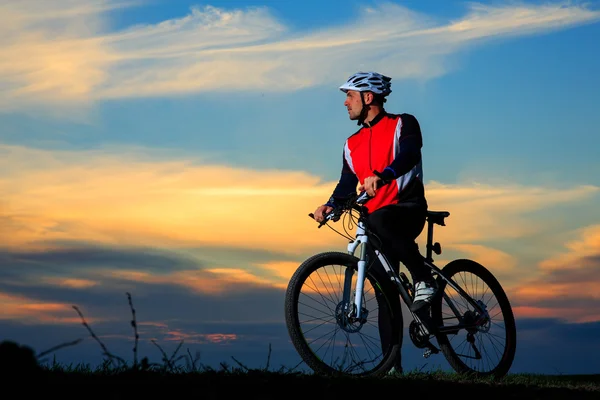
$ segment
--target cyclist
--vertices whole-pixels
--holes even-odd
[[[416,118],[409,114],[389,114],[384,108],[385,99],[391,92],[391,78],[376,72],[356,72],[339,89],[347,94],[343,105],[347,108],[350,120],[356,120],[359,130],[346,139],[343,149],[341,177],[330,198],[325,204],[318,207],[314,213],[315,220],[320,223],[325,215],[351,195],[356,194],[357,184],[360,191],[365,191],[372,197],[366,204],[369,225],[381,242],[383,253],[398,274],[400,261],[406,266],[413,280],[415,292],[411,311],[416,312],[429,305],[434,292],[431,271],[424,264],[424,260],[415,241],[424,228],[427,206],[423,182],[421,153],[422,141],[420,126]],[[381,177],[390,184],[377,187],[381,179],[372,171],[381,171]]]

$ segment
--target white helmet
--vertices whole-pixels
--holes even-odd
[[[376,72],[357,72],[348,78],[348,79],[339,89],[344,92],[350,90],[354,90],[362,92],[365,91],[371,91],[374,93],[386,96],[392,92],[391,87],[391,78]]]

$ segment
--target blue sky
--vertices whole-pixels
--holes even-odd
[[[474,257],[490,267],[507,288],[523,327],[524,349],[515,369],[546,372],[550,362],[528,362],[528,351],[547,352],[533,332],[561,341],[563,329],[577,329],[590,337],[592,349],[599,350],[596,275],[600,258],[600,164],[597,160],[600,93],[599,2],[507,2],[403,1],[389,2],[193,1],[33,1],[0,2],[3,49],[0,56],[0,168],[2,244],[0,296],[12,307],[0,319],[9,337],[27,337],[33,326],[64,338],[80,328],[69,305],[77,303],[111,332],[122,323],[109,317],[126,305],[125,289],[158,314],[145,315],[154,327],[180,323],[172,337],[205,338],[201,345],[225,359],[232,354],[202,328],[218,320],[232,328],[215,327],[211,334],[237,335],[230,345],[242,353],[252,345],[241,339],[250,325],[260,346],[265,343],[265,332],[291,354],[282,324],[282,291],[292,270],[308,255],[346,243],[336,235],[316,229],[306,215],[328,197],[339,175],[343,141],[358,128],[347,118],[339,85],[355,70],[377,70],[393,77],[393,92],[386,106],[389,112],[409,112],[417,117],[424,133],[424,172],[430,207],[451,211],[450,225],[436,232],[445,249],[440,265],[457,256]],[[238,305],[224,294],[236,289],[244,301],[256,300],[263,303],[260,314],[237,327]],[[191,302],[201,308],[204,300],[222,312],[191,319],[183,309]],[[572,359],[564,373],[598,370],[598,362]],[[92,345],[59,353],[69,360],[94,356]],[[54,345],[42,343],[31,333],[32,346]],[[99,248],[111,257],[97,259]],[[114,346],[130,346],[116,337]],[[286,221],[271,218],[284,212]],[[418,355],[406,362],[419,365]],[[564,356],[575,357],[570,346]]]

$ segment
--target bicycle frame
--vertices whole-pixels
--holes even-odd
[[[341,367],[339,360],[332,365],[316,353],[324,346],[323,339],[330,341],[345,353],[351,345],[348,336],[345,344],[336,340],[327,329],[324,335],[315,333],[314,339],[301,327],[300,292],[310,274],[327,266],[338,264],[345,266],[344,282],[330,283],[333,290],[343,290],[341,302],[338,297],[324,306],[334,313],[332,317],[308,319],[311,330],[331,322],[335,331],[339,328],[347,334],[360,332],[364,326],[378,327],[383,355],[382,363],[364,374],[382,375],[398,363],[400,354],[395,352],[401,348],[406,330],[411,341],[418,349],[424,349],[423,358],[442,352],[455,371],[480,373],[480,367],[464,364],[462,357],[478,360],[486,363],[484,375],[500,377],[507,373],[513,361],[516,347],[516,330],[514,317],[510,303],[498,281],[486,267],[473,260],[456,258],[440,269],[435,265],[432,254],[441,255],[441,245],[433,239],[434,225],[444,226],[450,212],[426,210],[425,220],[428,224],[426,242],[426,255],[422,258],[424,265],[432,273],[434,294],[429,305],[418,309],[414,307],[415,283],[410,274],[400,269],[403,259],[395,265],[391,262],[393,254],[384,253],[385,243],[371,224],[369,207],[364,205],[372,198],[366,191],[332,199],[334,207],[321,206],[308,216],[319,223],[318,229],[349,214],[351,222],[349,229],[355,228],[355,236],[346,230],[346,234],[333,230],[347,239],[347,252],[328,251],[312,256],[301,265],[290,281],[286,295],[286,323],[293,343],[303,359],[315,372],[330,372]],[[488,286],[491,295],[497,297],[497,305],[504,321],[505,339],[500,338],[501,330],[497,333],[498,343],[507,345],[503,353],[494,348],[499,363],[492,369],[476,345],[479,333],[489,333],[493,323],[486,305],[487,299],[476,300],[467,293],[471,285],[463,274],[471,274]],[[470,343],[472,350],[459,354],[452,343],[455,335],[462,331],[467,334],[460,346]],[[402,301],[407,307],[412,320],[406,327]],[[381,313],[370,309],[372,299],[383,309]],[[379,339],[378,334],[366,335],[369,341]],[[327,358],[332,348],[330,344],[325,350]],[[367,321],[373,311],[375,315],[374,321]],[[313,341],[320,347],[315,350],[311,349]],[[338,279],[341,272],[336,268],[334,273]],[[320,295],[322,300],[332,294]],[[364,339],[361,347],[368,347]],[[346,362],[347,354],[340,357]],[[456,294],[446,290],[453,288]],[[443,307],[443,299],[449,307]],[[354,273],[358,279],[354,284]],[[357,219],[354,210],[359,212]],[[450,323],[449,318],[457,320]]]
[[[355,291],[355,298],[353,303],[355,312],[354,317],[358,319],[362,318],[362,307],[364,283],[367,260],[367,250],[370,245],[390,278],[395,284],[398,291],[407,306],[412,305],[412,300],[406,289],[402,283],[399,276],[391,267],[387,259],[378,247],[369,242],[369,237],[363,221],[359,219],[356,232],[356,239],[347,245],[347,249],[348,253],[354,255],[358,246],[362,244],[361,250],[358,263],[358,272],[357,283]],[[480,313],[484,313],[486,311],[474,300],[457,284],[453,280],[446,277],[443,273],[433,262],[431,255],[431,244],[433,236],[433,224],[429,222],[427,242],[427,256],[424,261],[427,266],[465,299]],[[350,305],[351,285],[352,276],[355,271],[349,267],[346,271],[343,297],[345,304]],[[458,319],[462,319],[456,307],[446,294],[442,292],[442,295]],[[453,331],[463,327],[460,325],[441,328],[436,327],[436,332],[442,332]],[[420,319],[416,314],[415,318]]]

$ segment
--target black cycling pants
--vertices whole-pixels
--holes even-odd
[[[420,253],[416,239],[424,229],[427,211],[425,207],[411,204],[394,204],[377,209],[368,216],[368,224],[379,240],[384,254],[397,274],[399,270],[399,262],[403,263],[411,275],[414,282],[431,279],[431,270],[424,265],[424,258]]]
[[[420,254],[416,240],[423,230],[426,220],[426,207],[415,205],[398,204],[382,207],[369,215],[368,220],[369,227],[373,230],[380,242],[382,250],[395,272],[399,274],[399,262],[401,261],[407,268],[412,277],[413,282],[431,279],[431,270],[424,265],[424,257]],[[391,340],[391,331],[389,311],[385,305],[379,309],[378,320],[382,350],[385,352]],[[399,348],[395,364],[398,373],[402,371],[402,363],[401,350]],[[399,301],[399,298],[395,298],[390,301]],[[374,263],[379,263],[378,259],[374,259]],[[376,295],[382,295],[377,290]]]

